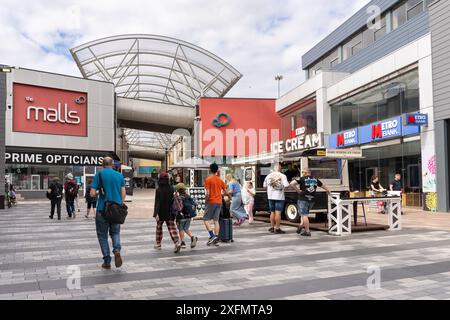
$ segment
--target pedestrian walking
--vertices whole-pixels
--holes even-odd
[[[165,222],[172,240],[175,246],[174,253],[179,253],[181,249],[181,244],[175,222],[176,217],[173,213],[173,205],[175,189],[170,185],[169,176],[167,173],[161,173],[159,179],[155,197],[154,214],[153,215],[157,222],[156,231],[156,243],[154,247],[157,250],[161,250],[162,246],[163,232],[163,225]]]
[[[95,211],[97,206],[98,197],[96,193],[95,196],[92,196],[91,193],[92,187],[90,182],[86,187],[85,198],[87,206],[87,212],[85,216],[85,218],[89,218],[89,216],[92,212],[93,215],[95,215]]]
[[[284,189],[290,186],[285,175],[280,172],[281,168],[280,164],[274,164],[274,171],[265,178],[263,186],[268,189],[267,190],[269,204],[270,216],[271,227],[269,230],[269,232],[277,234],[284,234],[285,232],[280,228],[281,222],[281,214],[284,208],[285,200],[285,196]]]
[[[73,218],[74,220],[76,216],[75,211],[75,200],[78,196],[78,185],[76,181],[74,180],[73,176],[70,172],[68,175],[67,173],[66,180],[64,186],[65,200],[66,204],[66,208],[68,216],[68,219]]]
[[[219,169],[218,164],[214,163],[210,165],[210,175],[206,179],[204,183],[206,194],[205,214],[203,218],[205,226],[207,230],[209,235],[209,239],[207,243],[208,246],[213,245],[218,246],[219,238],[218,239],[220,228],[219,221],[222,208],[222,195],[227,193],[227,188],[225,182],[220,178],[219,173]],[[214,232],[211,226],[211,221],[215,222],[214,223]]]
[[[249,218],[249,222],[250,224],[254,222],[253,211],[256,193],[255,189],[252,182],[250,181],[248,182],[247,182],[242,192],[242,198],[244,206],[245,209]]]
[[[309,218],[310,211],[314,207],[317,187],[322,187],[329,195],[330,190],[318,179],[311,175],[311,171],[306,168],[302,170],[302,177],[298,179],[295,179],[291,182],[291,186],[296,190],[299,195],[297,204],[299,212],[301,216],[300,226],[298,228],[296,232],[302,236],[309,237],[311,236]]]
[[[141,189],[147,189],[148,183],[148,178],[146,177],[145,176],[143,184]]]
[[[227,190],[228,195],[231,197],[231,203],[230,210],[231,214],[236,220],[234,224],[236,226],[241,226],[245,222],[247,217],[247,213],[244,207],[242,200],[241,186],[237,181],[231,174],[227,174],[226,179],[228,183]]]
[[[49,187],[47,191],[47,198],[50,200],[51,204],[51,209],[49,218],[52,219],[54,218],[55,208],[57,212],[58,221],[59,220],[61,220],[61,205],[63,194],[63,186],[60,182],[60,181],[59,177],[55,177]]]
[[[176,185],[176,201],[180,202],[182,208],[176,212],[177,216],[176,217],[177,225],[179,233],[182,248],[186,248],[186,244],[184,240],[186,233],[190,238],[191,242],[190,246],[192,249],[196,247],[198,241],[198,237],[194,236],[190,228],[192,219],[197,215],[196,210],[196,204],[193,198],[188,194],[186,185],[184,183],[180,183]]]
[[[106,202],[113,202],[122,205],[125,201],[126,196],[125,181],[123,175],[113,169],[114,160],[110,156],[103,158],[103,170],[97,173],[91,185],[91,197],[97,197],[97,192],[99,193],[96,217],[96,232],[103,258],[102,268],[107,270],[111,269],[111,263],[110,248],[108,240],[108,233],[112,240],[113,251],[116,269],[122,266],[123,262],[121,254],[120,225],[109,222],[103,216]]]

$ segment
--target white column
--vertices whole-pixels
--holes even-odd
[[[428,114],[429,122],[428,127],[422,127],[421,138],[422,175],[422,186],[424,195],[424,206],[425,210],[436,211],[437,209],[436,167],[435,133],[434,120],[433,101],[432,63],[431,52],[431,45],[429,42],[429,38],[425,38],[419,42],[420,50],[424,51],[424,57],[419,60],[419,84],[420,106],[420,113]]]

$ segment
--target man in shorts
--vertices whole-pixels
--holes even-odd
[[[281,168],[280,164],[275,164],[274,171],[267,176],[264,181],[263,187],[267,188],[267,192],[269,204],[270,216],[271,228],[269,229],[269,233],[282,234],[286,233],[280,228],[281,222],[281,215],[284,208],[285,202],[285,195],[284,191],[289,185],[287,178],[285,174],[281,173]]]
[[[210,175],[206,179],[204,184],[206,192],[206,197],[207,201],[205,207],[205,214],[203,218],[205,226],[209,234],[209,239],[207,243],[208,246],[213,245],[217,246],[219,241],[218,237],[220,228],[219,223],[220,214],[222,209],[222,194],[226,193],[227,190],[225,182],[217,175],[219,169],[218,164],[214,163],[210,165]],[[212,231],[211,225],[210,221],[214,221],[214,231]]]
[[[309,215],[310,211],[314,206],[317,187],[321,187],[323,189],[329,194],[330,190],[318,179],[312,176],[309,169],[306,168],[302,170],[302,177],[299,179],[291,181],[291,186],[296,190],[299,195],[298,202],[298,209],[301,216],[300,225],[297,231],[298,234],[305,237],[311,237],[309,219]]]

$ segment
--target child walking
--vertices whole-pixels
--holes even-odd
[[[177,217],[176,217],[181,243],[181,248],[186,248],[186,244],[184,240],[186,234],[190,237],[191,241],[191,245],[190,246],[192,249],[196,247],[198,241],[198,237],[194,236],[190,228],[191,223],[192,219],[196,216],[196,205],[194,201],[187,192],[187,188],[185,184],[180,183],[175,186],[176,190],[175,201],[179,201],[182,205],[182,209],[177,212]]]

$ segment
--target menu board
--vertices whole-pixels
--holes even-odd
[[[202,217],[203,217],[205,212],[206,198],[206,192],[205,188],[201,187],[194,187],[189,189],[189,194],[197,204],[197,217],[201,218]]]

